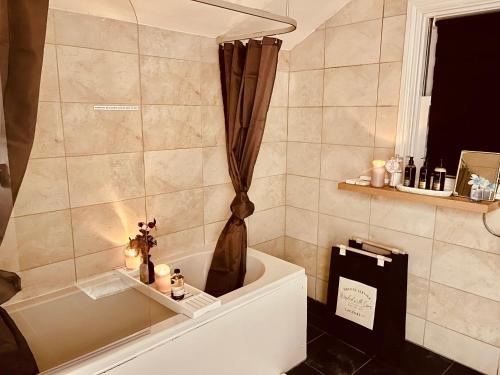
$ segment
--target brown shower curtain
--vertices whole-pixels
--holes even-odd
[[[265,38],[261,41],[250,40],[246,46],[240,41],[225,44],[219,48],[219,56],[223,99],[225,112],[226,146],[229,172],[236,195],[230,206],[232,215],[222,231],[217,243],[206,283],[206,292],[215,296],[223,295],[242,286],[246,271],[247,230],[244,219],[254,213],[254,206],[247,194],[251,184],[253,172],[263,136],[267,114],[274,84],[281,41],[274,38]]]
[[[0,245],[3,238],[13,205],[17,196],[27,165],[33,142],[36,125],[39,91],[48,9],[48,0],[0,0],[0,75],[2,90],[3,113],[0,126],[5,128],[0,130],[0,200]]]

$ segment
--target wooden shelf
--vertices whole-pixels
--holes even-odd
[[[409,201],[424,203],[437,206],[457,209],[480,213],[488,213],[500,207],[500,201],[489,202],[485,201],[476,203],[471,201],[467,198],[461,197],[439,197],[422,195],[398,191],[394,188],[387,186],[383,188],[376,188],[369,186],[352,185],[344,182],[338,183],[338,189],[348,191],[378,196]]]

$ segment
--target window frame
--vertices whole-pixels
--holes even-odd
[[[405,40],[402,69],[397,131],[396,136],[396,153],[402,156],[412,155],[418,158],[425,154],[426,150],[428,127],[428,105],[430,101],[425,92],[427,68],[429,57],[429,43],[431,24],[437,19],[461,16],[500,10],[500,0],[408,0]]]

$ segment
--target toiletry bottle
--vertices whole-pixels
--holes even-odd
[[[444,189],[445,182],[446,176],[446,170],[443,165],[443,159],[441,159],[440,164],[440,166],[435,168],[434,170],[433,177],[433,184],[432,189],[436,191],[443,191]]]
[[[405,168],[404,181],[404,186],[409,187],[413,187],[415,186],[416,172],[416,166],[414,165],[414,161],[412,155],[411,157],[410,155],[408,164]]]
[[[172,299],[177,300],[181,300],[183,299],[185,294],[184,283],[184,278],[182,274],[180,273],[180,269],[174,269],[174,274],[171,279],[171,295]]]
[[[428,167],[428,160],[429,159],[425,158],[423,166],[420,169],[418,187],[420,189],[430,189],[431,187],[431,175],[430,171]]]

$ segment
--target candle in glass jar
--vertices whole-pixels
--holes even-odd
[[[133,270],[138,269],[141,263],[141,258],[139,250],[133,248],[127,247],[124,252],[125,256],[125,264],[127,269]]]
[[[383,160],[373,160],[372,163],[372,168],[371,185],[374,187],[384,187],[385,181],[385,163],[387,163]]]
[[[159,264],[154,267],[155,275],[155,283],[156,289],[163,293],[169,293],[171,290],[171,282],[170,269],[168,265],[164,264]]]

